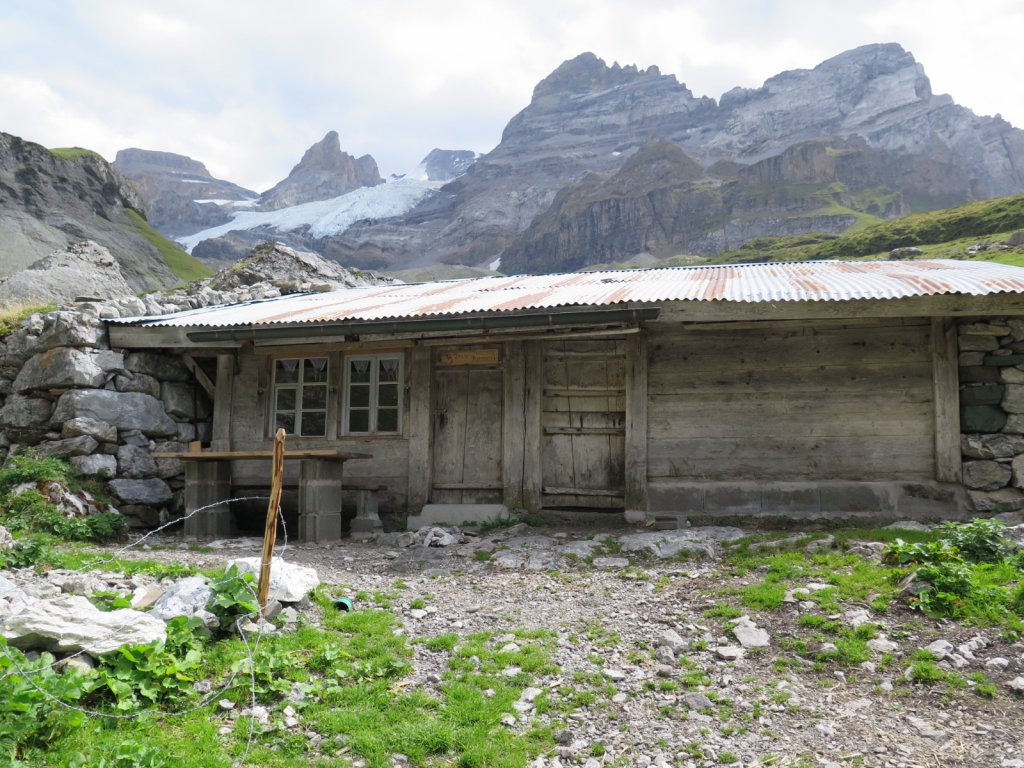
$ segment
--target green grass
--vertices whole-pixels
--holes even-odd
[[[97,152],[87,149],[79,147],[66,147],[64,148],[49,148],[49,151],[53,156],[63,160],[74,160],[86,157],[91,157],[99,159],[103,159]]]
[[[818,233],[785,237],[755,239],[737,250],[716,255],[714,261],[723,263],[761,261],[793,261],[884,257],[895,248],[912,246],[922,248],[926,258],[964,258],[969,245],[982,241],[1004,238],[1015,230],[1024,229],[1024,195],[970,203],[962,206],[872,223],[870,218],[860,216],[857,223],[841,235]],[[1024,264],[1024,253],[1018,251],[984,251],[977,258],[1017,264]]]
[[[41,303],[37,301],[22,301],[12,300],[0,306],[0,338],[5,337],[19,328],[24,320],[36,313],[45,314],[58,308],[56,303]]]
[[[138,213],[130,209],[126,209],[131,224],[138,234],[148,241],[162,256],[171,272],[186,282],[202,279],[210,276],[214,273],[212,269],[202,262],[190,255],[176,244],[162,235],[155,229]]]

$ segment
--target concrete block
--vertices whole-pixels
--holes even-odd
[[[703,513],[705,506],[705,488],[704,484],[650,481],[648,487],[649,510],[653,511],[665,511],[678,512],[682,514]]]
[[[708,514],[721,515],[758,515],[761,511],[761,487],[757,485],[722,483],[708,486],[705,495],[705,509]]]

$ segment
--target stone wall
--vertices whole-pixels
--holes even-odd
[[[964,482],[977,513],[996,513],[1024,509],[1024,318],[989,318],[983,321],[964,321],[959,326],[959,358],[961,441]]]
[[[84,304],[76,308],[30,317],[21,328],[0,341],[0,460],[31,450],[38,456],[53,456],[68,460],[82,473],[108,479],[108,488],[116,506],[134,527],[152,527],[182,509],[183,464],[176,460],[153,460],[152,453],[185,450],[188,440],[209,440],[211,409],[209,399],[179,357],[165,352],[124,352],[110,349],[99,306]]]

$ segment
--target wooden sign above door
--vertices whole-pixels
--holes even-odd
[[[445,350],[440,353],[439,363],[443,366],[474,366],[497,365],[500,361],[500,351],[498,347],[484,347],[456,350]]]

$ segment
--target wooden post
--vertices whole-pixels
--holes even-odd
[[[957,327],[952,318],[933,318],[931,322],[932,340],[935,459],[936,481],[958,483],[962,481],[960,442],[958,362],[957,347]]]
[[[626,411],[625,440],[625,512],[627,521],[636,523],[645,521],[648,508],[647,479],[648,469],[647,452],[648,431],[647,414],[648,392],[648,367],[646,337],[643,331],[627,340]]]
[[[524,413],[523,506],[531,513],[540,512],[542,505],[542,486],[543,480],[541,415],[543,391],[543,354],[542,341],[525,342],[524,376],[525,380]]]
[[[523,491],[525,414],[525,362],[522,342],[513,341],[506,344],[503,365],[502,466],[503,502],[509,510],[524,509]]]
[[[265,615],[269,590],[271,563],[276,540],[277,521],[280,505],[283,484],[285,431],[280,428],[276,431],[272,465],[272,475],[270,500],[268,506],[257,596],[261,611]]]
[[[235,359],[233,355],[223,354],[217,356],[217,376],[213,401],[213,412],[211,446],[213,450],[231,450],[232,399]]]
[[[423,346],[417,346],[412,349],[409,374],[408,455],[408,491],[407,514],[419,515],[423,507],[430,499],[432,475],[431,431],[432,427],[431,405],[432,397],[432,381],[431,348]]]

